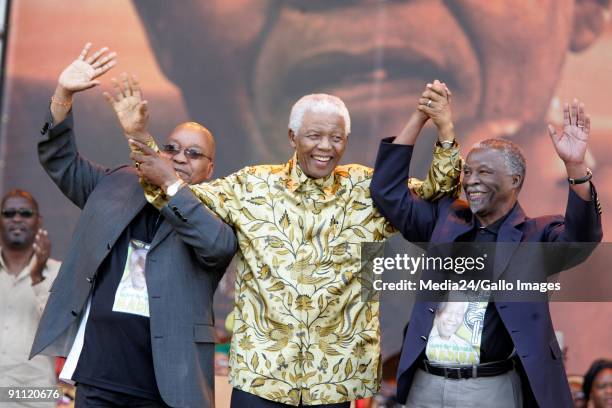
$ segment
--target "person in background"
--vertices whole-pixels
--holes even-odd
[[[579,375],[568,375],[568,381],[572,395],[573,400],[574,408],[586,408],[587,404],[584,393],[582,388],[584,380],[583,376]]]
[[[612,408],[612,360],[606,359],[600,359],[595,361],[594,361],[584,377],[583,388],[584,396],[589,407],[598,408]]]
[[[0,387],[45,387],[56,386],[53,358],[41,356],[28,360],[29,348],[32,342],[52,285],[60,267],[60,262],[50,258],[51,246],[47,231],[42,228],[42,219],[37,202],[29,192],[16,189],[5,194],[1,203],[0,230],[1,239],[0,274]],[[21,402],[8,405],[3,401],[2,407],[54,406],[53,402],[41,403]]]

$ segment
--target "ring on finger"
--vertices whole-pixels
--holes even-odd
[[[140,162],[136,162],[135,167],[138,169],[140,169]]]
[[[426,105],[427,107],[431,107],[432,101],[433,100],[429,99]]]

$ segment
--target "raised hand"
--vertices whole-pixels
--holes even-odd
[[[549,124],[548,131],[559,157],[567,165],[582,165],[587,151],[587,145],[590,129],[590,117],[584,113],[584,104],[580,103],[575,98],[571,106],[571,111],[568,103],[564,103],[564,119],[563,130],[561,134],[557,134],[555,127]]]
[[[97,86],[100,82],[95,79],[100,76],[112,68],[116,63],[116,52],[107,53],[109,49],[107,47],[103,47],[92,55],[87,57],[91,47],[91,43],[87,43],[81,52],[78,58],[62,71],[58,81],[58,85],[64,92],[66,96]]]
[[[43,229],[38,229],[33,245],[34,255],[34,261],[30,273],[31,280],[33,285],[40,283],[44,278],[42,272],[44,269],[49,258],[51,250],[51,243],[49,239],[47,231]]]
[[[439,133],[439,137],[441,141],[452,141],[454,137],[452,118],[452,114],[450,105],[452,94],[445,84],[437,80],[431,84],[427,84],[426,89],[419,100],[418,110],[428,116],[434,123],[438,129]]]
[[[148,137],[147,128],[149,116],[147,101],[142,99],[142,94],[136,75],[129,76],[127,73],[122,73],[119,81],[114,78],[111,81],[116,91],[114,98],[108,93],[104,91],[104,95],[115,112],[126,137],[138,140],[145,141]]]

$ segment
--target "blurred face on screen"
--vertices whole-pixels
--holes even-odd
[[[380,1],[290,0],[284,1],[258,54],[252,78],[255,117],[264,135],[281,135],[287,111],[296,97],[309,92],[325,92],[337,95],[345,101],[355,122],[353,138],[358,140],[347,151],[353,160],[371,161],[379,138],[397,133],[414,109],[424,84],[437,78],[446,82],[454,95],[453,113],[463,142],[466,136],[486,129],[486,137],[517,133],[522,126],[541,121],[548,108],[569,45],[573,45],[574,15],[582,10],[575,10],[573,1],[544,0],[539,2],[470,0],[438,1]],[[596,7],[597,0],[579,2],[576,7]]]
[[[607,0],[501,0],[406,1],[344,0],[199,0],[175,9],[171,12],[135,3],[148,31],[153,46],[164,71],[181,88],[191,112],[205,112],[211,120],[219,120],[219,128],[237,132],[238,123],[250,138],[251,151],[262,160],[281,159],[288,153],[284,139],[286,120],[293,101],[304,94],[323,92],[337,95],[346,102],[354,122],[353,143],[346,149],[351,161],[372,162],[379,138],[397,133],[414,109],[424,84],[436,78],[446,82],[454,95],[453,111],[458,133],[466,145],[484,138],[506,135],[543,134],[542,120],[548,109],[567,52],[583,50],[598,37],[606,23]],[[201,24],[171,24],[171,18],[197,19]],[[191,47],[171,46],[178,41],[195,45]],[[184,65],[185,58],[194,63]]]

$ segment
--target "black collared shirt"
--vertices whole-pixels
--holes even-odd
[[[118,287],[124,273],[130,240],[134,239],[147,243],[151,243],[161,221],[159,212],[150,204],[146,204],[125,229],[99,268],[92,296],[90,312],[85,331],[84,344],[73,378],[77,382],[100,388],[153,400],[161,401],[155,377],[150,336],[150,318],[134,314],[112,311]]]
[[[503,360],[507,359],[512,353],[514,349],[514,345],[512,340],[500,317],[494,302],[489,302],[487,307],[483,324],[483,328],[480,351],[480,363],[484,363]],[[476,218],[473,229],[459,237],[457,241],[462,242],[492,243],[497,241],[500,227],[514,209],[514,208],[503,217],[491,224],[485,227],[481,226]],[[494,253],[490,255],[490,259],[494,259]]]

